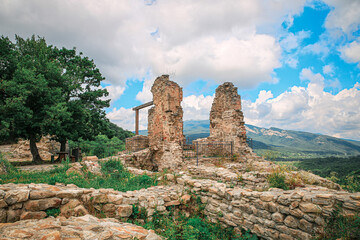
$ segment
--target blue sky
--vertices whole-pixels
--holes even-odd
[[[45,37],[49,44],[70,48],[75,47],[94,60],[106,79],[102,87],[106,87],[110,93],[111,105],[107,110],[109,119],[120,126],[133,131],[134,113],[130,108],[151,100],[150,89],[155,78],[162,74],[169,74],[171,79],[183,87],[184,120],[203,120],[208,118],[216,86],[230,80],[237,86],[242,97],[242,105],[246,123],[264,127],[275,127],[320,133],[343,138],[360,140],[360,0],[295,0],[291,1],[285,0],[270,1],[264,0],[243,1],[233,0],[216,1],[156,0],[149,1],[137,0],[120,1],[110,0],[103,2],[93,0],[53,1],[0,0],[0,34],[13,38],[16,33],[24,38],[33,34]],[[147,113],[145,109],[140,116],[141,129],[147,128]]]

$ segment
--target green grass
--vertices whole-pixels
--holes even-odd
[[[82,188],[93,188],[97,189],[102,188],[112,188],[119,191],[132,191],[157,185],[157,181],[154,178],[147,175],[134,175],[124,168],[121,162],[117,160],[110,160],[108,161],[101,162],[102,168],[102,176],[98,176],[88,172],[83,175],[76,173],[71,173],[67,176],[66,172],[70,167],[69,163],[67,162],[56,168],[50,171],[40,172],[28,172],[18,171],[14,168],[7,174],[1,175],[0,184],[13,183],[45,183],[53,185],[56,183],[74,184]],[[0,163],[7,161],[0,157]]]
[[[338,239],[347,240],[360,239],[360,215],[355,216],[347,217],[342,214],[342,210],[341,206],[337,206],[328,219],[326,219],[326,223],[323,234],[317,237],[317,239],[322,240],[334,240]]]

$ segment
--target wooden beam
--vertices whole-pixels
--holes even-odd
[[[146,103],[136,107],[135,107],[131,109],[135,111],[146,107],[153,105],[153,101]]]
[[[136,107],[135,107],[131,109],[135,111],[135,131],[136,135],[139,135],[139,110],[149,106],[153,105],[153,101],[146,103]]]
[[[136,109],[135,114],[135,131],[136,135],[139,135],[139,109]]]

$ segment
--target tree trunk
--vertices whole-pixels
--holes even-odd
[[[41,157],[39,154],[38,149],[36,145],[36,141],[35,137],[30,137],[30,149],[33,159],[32,161],[35,163],[38,163],[42,162],[42,158]]]

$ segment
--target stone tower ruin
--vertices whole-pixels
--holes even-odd
[[[216,89],[215,97],[212,106],[210,114],[210,134],[209,138],[199,139],[199,143],[204,142],[232,142],[233,146],[233,153],[242,154],[247,154],[251,152],[251,150],[248,146],[246,142],[246,132],[243,114],[241,110],[241,99],[236,87],[230,82],[225,82]]]
[[[183,111],[181,105],[181,103],[183,96],[182,90],[177,83],[170,81],[168,75],[162,75],[156,79],[151,89],[153,96],[153,104],[156,105],[149,110],[148,121],[148,132],[149,144],[153,157],[153,161],[156,166],[158,166],[158,171],[167,168],[174,169],[183,163],[183,156],[181,144],[184,140],[183,129]]]

